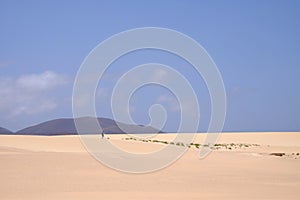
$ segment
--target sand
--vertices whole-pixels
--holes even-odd
[[[101,164],[88,153],[82,145],[78,136],[16,136],[0,135],[0,199],[100,199],[209,199],[300,199],[300,156],[296,154],[300,152],[300,133],[223,133],[216,143],[223,144],[220,149],[216,149],[204,159],[199,159],[199,149],[193,146],[177,161],[168,167],[155,172],[144,174],[131,174],[119,172],[111,169]],[[158,143],[137,141],[124,139],[129,137],[125,135],[106,135],[112,143],[129,152],[149,152],[161,149],[166,144]],[[171,134],[160,134],[154,138],[160,141],[170,141],[175,136]],[[193,143],[203,143],[205,134],[198,134]],[[273,156],[269,153],[285,153],[285,156]],[[247,144],[247,146],[240,147],[239,144]]]

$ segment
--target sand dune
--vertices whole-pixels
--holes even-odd
[[[0,135],[0,199],[202,199],[206,198],[221,199],[299,199],[300,193],[300,156],[296,154],[300,152],[300,133],[223,133],[216,142],[221,145],[219,149],[215,149],[206,159],[199,159],[199,149],[193,146],[187,151],[181,159],[164,169],[152,173],[135,175],[119,172],[104,166],[87,153],[78,136],[57,136],[53,137],[41,136],[16,136]],[[156,151],[163,148],[165,144],[152,142],[146,142],[124,139],[131,137],[124,135],[106,135],[112,143],[127,151],[134,152],[147,152]],[[174,138],[174,134],[160,134],[151,139],[170,142]],[[205,134],[198,134],[193,142],[203,144]],[[282,156],[273,156],[269,153],[286,153]],[[257,144],[252,146],[239,146],[239,144]]]

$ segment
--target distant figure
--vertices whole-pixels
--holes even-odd
[[[103,140],[104,137],[104,131],[101,132],[102,138]]]

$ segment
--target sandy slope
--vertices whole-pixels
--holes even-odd
[[[0,136],[0,199],[203,199],[207,198],[220,199],[299,199],[300,193],[300,157],[295,154],[300,152],[300,133],[227,133],[220,136],[218,143],[236,143],[258,144],[260,146],[216,150],[203,160],[199,159],[199,150],[191,147],[183,157],[168,168],[152,173],[137,175],[118,172],[102,165],[88,154],[85,150],[77,136],[58,136],[54,137],[32,136]],[[127,140],[123,139],[129,136],[121,135],[110,135],[110,141],[121,148],[133,152],[150,152],[162,148],[164,144]],[[154,138],[158,140],[170,141],[175,136],[170,134],[161,134]],[[198,134],[194,142],[203,143],[205,135]],[[282,157],[270,156],[271,152],[283,152],[287,154]]]

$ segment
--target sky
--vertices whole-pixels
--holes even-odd
[[[300,81],[299,77],[300,73],[300,1],[234,1],[230,0],[208,1],[75,1],[60,1],[18,1],[0,0],[0,126],[15,131],[34,124],[57,118],[72,117],[72,90],[77,71],[90,51],[101,42],[115,34],[131,29],[146,27],[160,27],[176,30],[189,36],[203,46],[214,61],[220,72],[225,86],[227,99],[227,108],[224,131],[300,131]],[[167,52],[149,49],[130,53],[114,62],[107,71],[96,92],[96,106],[98,116],[112,118],[110,104],[111,92],[116,82],[125,72],[138,65],[153,62],[165,64],[179,71],[189,80],[198,98],[201,112],[199,131],[205,131],[209,125],[211,110],[210,96],[201,76],[197,75],[190,64],[178,57]],[[165,88],[150,85],[135,92],[130,101],[130,113],[137,124],[149,124],[148,109],[154,104],[160,103],[165,107],[168,117],[163,130],[172,132],[177,130],[180,119],[180,110],[176,98]]]

